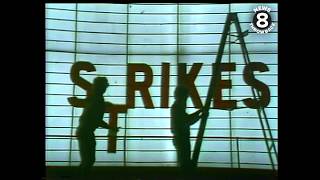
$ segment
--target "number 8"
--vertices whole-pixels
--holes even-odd
[[[268,18],[268,14],[263,12],[259,13],[258,12],[257,17],[258,21],[256,23],[257,27],[262,28],[266,28],[269,24],[267,20]],[[263,17],[265,18],[260,18]]]

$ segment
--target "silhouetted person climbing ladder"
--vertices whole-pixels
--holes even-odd
[[[191,159],[190,140],[190,126],[195,123],[203,116],[208,116],[208,112],[203,112],[201,109],[191,114],[186,114],[186,103],[188,96],[188,89],[182,85],[178,85],[175,91],[175,101],[171,108],[171,130],[174,136],[173,141],[177,151],[177,159],[179,167],[181,167],[182,172],[190,172],[194,166]]]
[[[106,109],[106,104],[110,106],[113,105],[109,102],[105,102],[103,96],[104,93],[109,85],[107,79],[104,77],[98,77],[94,79],[94,80],[91,92],[89,94],[86,100],[86,105],[81,116],[79,121],[79,125],[77,129],[77,135],[79,143],[80,155],[81,159],[80,168],[82,175],[87,176],[89,173],[95,161],[95,156],[96,144],[94,132],[96,128],[100,127],[110,129],[109,125],[103,121],[103,116]],[[115,128],[114,131],[118,131],[118,128]]]

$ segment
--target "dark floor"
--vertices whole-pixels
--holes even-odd
[[[198,168],[194,173],[190,174],[183,173],[179,173],[179,169],[174,167],[95,167],[92,171],[91,176],[85,179],[96,180],[108,180],[106,179],[115,180],[177,180],[182,180],[186,179],[191,180],[195,179],[200,180],[255,180],[277,180],[277,171],[253,169],[221,168]],[[47,176],[46,180],[79,180],[84,179],[79,176],[79,172],[77,167],[47,167]]]

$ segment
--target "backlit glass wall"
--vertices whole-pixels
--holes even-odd
[[[242,31],[249,30],[249,34],[245,38],[246,44],[251,62],[262,62],[268,65],[269,71],[265,72],[255,72],[255,78],[268,85],[271,95],[270,102],[265,111],[272,135],[277,147],[278,97],[277,89],[278,85],[278,65],[277,45],[278,41],[277,26],[277,4],[264,4],[272,9],[270,13],[275,26],[273,30],[266,34],[258,34],[250,29],[250,24],[254,14],[253,9],[262,4],[138,4],[46,4],[46,118],[46,166],[78,166],[80,159],[75,131],[83,108],[72,107],[66,98],[74,96],[84,99],[86,92],[70,80],[70,68],[76,61],[89,61],[96,67],[96,71],[92,72],[81,71],[81,76],[91,82],[97,76],[107,76],[110,86],[105,94],[105,100],[118,104],[126,104],[126,93],[127,67],[128,63],[145,63],[151,67],[153,74],[153,83],[149,89],[155,109],[146,109],[139,92],[135,94],[135,108],[129,109],[127,113],[120,113],[118,119],[118,126],[123,128],[117,133],[117,153],[106,153],[108,131],[104,129],[97,129],[95,133],[97,142],[96,161],[95,166],[176,166],[176,153],[172,141],[172,135],[170,129],[170,108],[160,108],[161,89],[161,71],[162,63],[170,63],[170,70],[169,107],[174,101],[173,93],[177,83],[177,63],[186,63],[188,73],[194,63],[204,63],[194,83],[204,105],[212,72],[211,64],[215,61],[227,13],[237,12],[241,25]],[[243,71],[245,64],[240,46],[236,43],[227,43],[221,61],[225,63],[232,62],[236,63],[236,71],[222,73],[222,79],[232,79],[232,88],[222,90],[223,100],[237,100],[238,109],[230,110],[210,109],[210,115],[207,123],[198,163],[199,167],[259,168],[268,169],[272,168],[270,159],[265,142],[271,137],[264,136],[261,123],[258,117],[257,110],[246,107],[241,100],[253,96],[251,89],[243,80]],[[199,126],[199,122],[191,126],[191,144],[193,150]],[[186,111],[190,113],[197,110],[189,97]],[[144,81],[144,74],[137,72],[136,81]],[[229,36],[227,41],[235,41],[236,37]],[[109,114],[105,113],[104,120],[108,122]],[[235,32],[235,28],[231,25],[231,31]],[[273,160],[276,153],[272,152]]]

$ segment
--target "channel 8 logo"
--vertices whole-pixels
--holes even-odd
[[[267,11],[259,11],[261,12],[256,12],[256,14],[255,14],[253,19],[253,23],[255,26],[257,28],[261,30],[268,28],[271,24],[272,20],[271,17]]]
[[[265,6],[258,6],[258,7],[254,9],[255,14],[254,14],[251,25],[251,28],[258,33],[267,33],[273,29],[274,25],[274,23],[272,23],[272,19],[270,11],[272,10],[269,7]]]

